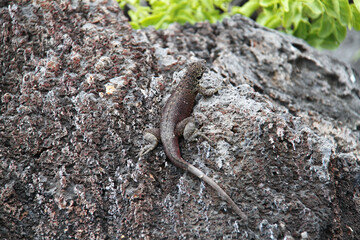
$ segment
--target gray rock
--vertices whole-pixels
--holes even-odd
[[[260,26],[248,19],[238,16],[213,25],[206,23],[182,26],[175,24],[166,30],[156,31],[152,28],[136,31],[132,30],[114,1],[38,1],[31,3],[19,0],[0,4],[1,39],[0,119],[0,239],[277,239],[358,239],[360,235],[360,170],[359,162],[360,94],[359,77],[351,67],[316,51],[301,40]],[[164,101],[180,78],[186,64],[197,59],[205,59],[209,68],[202,80],[203,87],[219,87],[218,93],[210,97],[199,97],[193,113],[200,131],[211,140],[199,138],[197,142],[181,142],[181,150],[184,158],[204,171],[222,186],[250,218],[246,226],[214,191],[196,178],[168,163],[161,146],[142,158],[137,155],[145,144],[141,132],[147,127],[158,127],[160,114]]]

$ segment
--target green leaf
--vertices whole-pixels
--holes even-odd
[[[327,37],[328,38],[323,39],[322,43],[320,45],[321,48],[332,49],[338,48],[337,47],[341,44],[337,41],[333,41],[335,40],[335,36],[333,34]]]
[[[309,35],[308,36],[305,40],[312,46],[316,48],[319,48],[320,47],[322,42],[323,42],[323,39],[318,36],[318,35],[314,33]]]
[[[138,6],[136,9],[136,11],[130,10],[128,13],[132,21],[138,21],[151,15],[148,13],[150,12],[150,8],[148,7]]]
[[[161,28],[163,29],[168,27],[169,23],[173,23],[174,22],[173,19],[172,20],[169,16],[165,15],[154,25],[155,29],[159,29]]]
[[[335,23],[334,26],[334,35],[336,39],[339,44],[345,39],[347,31],[346,27],[338,23]]]
[[[229,3],[233,0],[213,0],[215,6],[220,9],[224,12],[228,13],[229,11]]]
[[[280,4],[282,5],[284,11],[287,12],[290,10],[289,7],[289,0],[282,0],[281,2],[280,0]]]
[[[340,18],[339,19],[342,25],[347,26],[349,23],[351,26],[351,16],[352,18],[350,6],[348,3],[348,0],[339,0],[340,16]]]
[[[278,3],[279,3],[280,0],[260,0],[259,4],[263,7],[269,7]]]
[[[197,0],[193,0],[195,1],[190,1],[189,4],[190,4],[190,8],[194,10],[199,10],[197,9],[201,8],[200,2]]]
[[[196,21],[195,17],[191,11],[190,9],[187,9],[180,11],[179,14],[175,19],[175,21],[180,23],[181,24],[186,24],[184,23],[188,22],[192,24],[196,23]]]
[[[186,23],[194,24],[197,22],[193,19],[189,18],[185,16],[180,16],[176,18],[175,22],[177,22],[182,25]]]
[[[263,10],[259,15],[256,20],[256,22],[257,22],[261,25],[265,26],[265,25],[269,18],[273,15],[269,10],[265,9],[263,9]]]
[[[353,16],[352,21],[352,26],[353,26],[355,30],[360,31],[360,9],[359,11],[355,5],[351,5],[352,15]],[[354,2],[355,4],[355,1]]]
[[[214,8],[212,1],[206,0],[200,0],[202,6],[205,7],[206,10],[208,11],[212,11]]]
[[[247,17],[249,17],[258,9],[260,5],[259,4],[259,0],[250,0],[243,5],[244,6],[238,7],[232,7],[231,13],[232,15],[238,13],[243,15]]]
[[[297,4],[294,4],[293,11],[293,16],[291,20],[292,20],[292,22],[294,30],[296,30],[301,21],[307,21],[307,19],[302,16],[301,7],[300,5],[299,7],[299,3],[295,3]]]
[[[294,4],[291,4],[290,7],[289,11],[283,11],[282,14],[282,24],[285,29],[287,29],[291,27],[292,22],[294,14],[294,9],[293,9]]]
[[[324,14],[320,17],[320,21],[319,30],[318,34],[320,38],[325,38],[329,36],[333,31],[334,27],[334,22],[333,18],[330,17],[325,14]]]
[[[355,6],[358,12],[360,13],[360,0],[353,0]]]
[[[169,10],[168,8],[167,13],[171,19],[174,19],[177,15],[180,10],[186,8],[188,4],[188,2],[187,1],[183,1],[177,4],[174,4],[170,5]]]
[[[158,9],[156,10],[164,9],[165,7],[165,10],[168,6],[169,5],[162,1],[151,1],[150,4],[153,9]]]
[[[195,17],[197,20],[198,21],[202,21],[206,19],[204,14],[201,8],[197,8],[195,13]]]
[[[312,2],[308,3],[304,3],[304,9],[303,7],[304,14],[305,16],[309,16],[310,18],[315,19],[319,17],[323,12],[324,10],[323,6],[319,0],[315,0]]]
[[[216,22],[217,18],[217,16],[213,13],[211,13],[207,11],[203,11],[203,13],[205,17],[205,19],[206,19],[211,23],[212,23]]]
[[[269,9],[264,9],[264,10],[259,16],[258,15],[257,22],[262,25],[270,28],[274,28],[278,27],[281,23],[281,18],[277,16],[278,15],[272,13]]]
[[[307,39],[306,38],[308,35],[310,31],[311,27],[310,23],[307,21],[301,20],[299,23],[297,28],[294,33],[295,36],[303,39]]]
[[[314,21],[313,22],[311,27],[310,34],[314,34],[318,35],[319,31],[320,32],[322,21],[322,17],[319,18]]]
[[[264,26],[271,28],[271,27],[274,28],[281,24],[281,20],[279,16],[278,15],[279,10],[276,5],[267,8],[264,8],[262,12],[261,12],[256,20],[258,23]]]
[[[339,18],[339,6],[337,0],[322,0],[322,2],[324,5],[326,10],[326,14],[327,14],[332,17],[337,18]],[[335,1],[335,5],[334,3]]]
[[[339,1],[342,1],[340,0],[332,0],[332,4],[335,12],[336,14],[336,18],[340,18],[340,8]]]
[[[142,26],[145,27],[152,25],[155,25],[159,23],[165,14],[166,13],[158,13],[160,14],[155,14],[148,16],[150,17],[143,18],[143,19],[139,21]]]
[[[134,22],[130,22],[131,27],[134,29],[140,29],[140,25],[139,24]]]
[[[280,18],[276,15],[275,15],[270,18],[268,20],[265,26],[269,28],[275,29],[276,28],[280,26],[281,24],[281,18]]]
[[[132,20],[133,21],[138,21],[139,20],[138,15],[138,13],[137,13],[132,10],[131,9],[128,13],[130,17]]]
[[[149,5],[153,6],[157,3],[159,2],[164,3],[165,3],[164,0],[148,0],[147,3],[148,1]],[[139,2],[139,4],[142,4],[140,2],[143,2],[142,0],[134,0]],[[168,3],[168,1],[166,0],[165,1]],[[133,0],[129,0],[132,1],[133,1]]]

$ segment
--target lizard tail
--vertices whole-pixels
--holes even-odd
[[[190,164],[188,164],[188,171],[195,175],[206,183],[210,185],[213,189],[217,191],[218,194],[228,202],[228,203],[243,220],[247,222],[248,221],[248,217],[247,216],[235,203],[225,191],[215,182],[210,178],[207,176],[200,170],[194,166]]]

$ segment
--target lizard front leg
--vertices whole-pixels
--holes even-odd
[[[143,136],[146,141],[150,143],[149,144],[143,147],[140,152],[139,155],[141,157],[145,155],[149,152],[155,149],[159,142],[160,138],[160,129],[158,128],[150,128],[144,130],[144,134]]]

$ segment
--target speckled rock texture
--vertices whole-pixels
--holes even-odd
[[[175,25],[166,30],[156,31],[152,29],[137,31],[132,30],[122,12],[113,1],[31,1],[19,0],[0,3],[0,213],[0,239],[301,239],[360,239],[360,78],[349,66],[319,53],[300,40],[259,26],[250,20],[237,16],[214,25],[203,23],[183,26]],[[172,89],[180,79],[187,64],[198,59],[206,59],[208,68],[201,82],[202,86],[219,88],[219,92],[210,97],[199,96],[193,112],[199,131],[208,138],[199,137],[193,142],[181,141],[181,151],[184,158],[208,174],[226,190],[250,219],[245,224],[214,191],[198,179],[169,163],[160,145],[152,152],[139,158],[139,152],[146,143],[141,134],[146,127],[158,127],[161,109]]]

